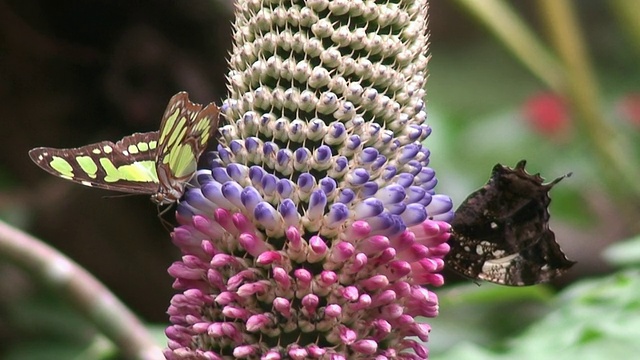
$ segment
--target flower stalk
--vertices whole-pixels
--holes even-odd
[[[234,46],[229,59],[229,96],[221,108],[227,124],[219,129],[220,143],[207,168],[199,170],[177,209],[178,226],[171,236],[184,256],[169,269],[175,288],[183,292],[173,298],[168,312],[173,325],[166,330],[170,345],[164,354],[169,359],[306,359],[426,358],[429,325],[417,322],[417,316],[434,317],[438,312],[437,296],[427,288],[442,285],[443,256],[448,252],[449,222],[453,214],[450,198],[435,193],[435,173],[429,166],[429,151],[422,143],[432,131],[425,123],[424,87],[427,73],[427,1],[374,2],[313,0],[301,4],[290,2],[238,1],[234,26]]]

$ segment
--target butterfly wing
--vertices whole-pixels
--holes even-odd
[[[172,97],[165,112],[159,133],[157,157],[157,171],[159,183],[159,190],[153,197],[153,201],[162,204],[170,203],[178,200],[184,191],[185,186],[197,169],[197,162],[199,157],[206,148],[208,141],[214,134],[217,128],[219,113],[219,109],[213,102],[205,106],[190,102],[187,92],[181,92]]]
[[[550,230],[546,230],[528,246],[519,250],[518,252],[499,258],[487,259],[484,263],[480,272],[477,277],[478,279],[504,285],[523,286],[546,282],[566,272],[575,262],[568,260],[555,239],[554,233]]]
[[[159,132],[138,133],[125,137],[116,143],[105,141],[71,149],[59,149],[42,147],[33,149],[29,152],[31,159],[41,168],[54,175],[87,186],[132,193],[152,194],[152,200],[160,205],[175,202],[182,195],[185,186],[197,169],[197,161],[217,128],[219,109],[214,103],[204,106],[190,102],[186,92],[180,92],[171,98],[164,115]]]
[[[548,184],[543,184],[543,179],[538,175],[530,175],[524,170],[525,162],[521,161],[512,169],[499,164],[494,167],[492,177],[484,187],[471,194],[459,207],[452,222],[452,235],[448,243],[452,247],[445,260],[449,268],[470,278],[484,280],[505,285],[523,286],[547,281],[561,274],[570,268],[574,263],[566,258],[556,241],[554,233],[549,229],[549,217],[548,207],[550,203],[549,190],[564,177],[559,178]]]
[[[156,192],[158,188],[158,179],[156,171],[156,157],[158,134],[157,132],[137,133],[125,137],[116,143],[105,141],[76,148],[68,149],[61,149],[41,147],[30,150],[29,156],[38,166],[53,175],[87,186],[129,193],[151,194]]]

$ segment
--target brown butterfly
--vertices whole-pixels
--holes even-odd
[[[509,286],[525,286],[548,281],[566,272],[575,262],[568,260],[555,239],[555,235],[549,228],[549,217],[548,206],[550,202],[549,192],[555,184],[571,174],[560,177],[547,184],[543,184],[544,179],[537,174],[533,175],[527,173],[524,168],[526,163],[523,159],[513,169],[499,164],[493,168],[492,175],[486,185],[469,195],[455,212],[449,244],[451,249],[445,260],[447,267],[467,277]]]

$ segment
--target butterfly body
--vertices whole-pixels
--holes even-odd
[[[561,177],[547,184],[543,184],[543,179],[538,175],[531,175],[524,170],[525,162],[521,160],[514,169],[499,164],[494,167],[491,178],[486,185],[470,195],[459,207],[451,224],[452,232],[449,242],[451,249],[445,260],[448,267],[464,276],[505,285],[522,286],[544,282],[556,277],[568,270],[575,263],[566,258],[555,239],[555,235],[549,228],[549,217],[548,206],[551,200],[548,194],[552,187],[565,177]]]
[[[54,175],[86,186],[137,194],[149,194],[153,202],[161,205],[173,203],[180,198],[187,183],[196,171],[198,158],[205,149],[208,141],[213,135],[217,127],[219,108],[213,103],[206,106],[190,102],[186,92],[181,92],[172,97],[165,112],[159,131],[132,134],[115,143],[108,141],[104,141],[72,149],[61,149],[42,147],[32,149],[29,153],[32,160],[44,170]]]

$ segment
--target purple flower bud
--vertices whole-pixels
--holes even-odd
[[[306,166],[307,160],[308,162],[312,155],[309,149],[303,148],[299,148],[295,150],[294,155],[294,166],[298,170],[300,170]]]
[[[404,213],[407,207],[408,206],[404,203],[396,203],[398,204],[393,204],[385,205],[386,210],[391,214],[396,215],[400,215]]]
[[[349,102],[350,101],[345,101],[340,108],[334,112],[333,116],[337,119],[342,121],[346,121],[354,117],[356,113],[356,109],[353,103]]]
[[[337,122],[333,122],[329,127],[327,135],[325,138],[325,142],[330,145],[336,144],[342,141],[347,134],[344,124]]]
[[[246,166],[238,164],[232,164],[234,163],[227,165],[227,173],[231,178],[234,181],[241,183],[245,181],[247,177],[249,170]]]
[[[194,177],[194,178],[198,185],[202,186],[208,182],[213,181],[213,178],[211,174],[211,171],[203,170],[199,170]]]
[[[347,174],[346,179],[349,183],[351,186],[356,187],[361,185],[368,181],[370,177],[369,173],[364,169],[362,168],[358,168],[354,170],[351,173]]]
[[[313,188],[315,185],[315,180],[313,176],[307,173],[304,173],[299,176],[297,183],[298,186],[300,191],[306,193],[310,193]]]
[[[188,204],[189,206],[197,209],[201,211],[209,213],[216,209],[216,205],[210,201],[205,197],[200,189],[190,189],[185,192],[184,197],[184,204]],[[183,208],[187,205],[181,204]],[[180,204],[178,210],[180,212]]]
[[[249,177],[253,185],[262,188],[261,181],[263,177],[266,173],[265,172],[261,167],[257,166],[252,166],[249,170]]]
[[[381,178],[386,181],[390,181],[397,173],[397,171],[396,167],[392,166],[388,166],[384,168],[382,173]]]
[[[408,172],[415,176],[419,174],[420,173],[422,169],[422,165],[419,161],[415,160],[411,160],[406,164],[405,168],[408,169]]]
[[[327,177],[325,177],[319,181],[319,183],[321,190],[326,194],[324,195],[330,196],[336,189],[337,185],[335,180],[331,178]]]
[[[414,180],[414,176],[408,173],[402,173],[398,175],[396,179],[396,183],[406,188],[412,185]]]
[[[328,175],[336,179],[340,178],[347,172],[348,168],[348,163],[349,163],[347,158],[343,156],[338,156],[334,161],[334,163],[333,168],[328,170]]]
[[[349,216],[349,208],[345,205],[341,203],[335,203],[330,206],[329,212],[325,217],[325,225],[331,228],[335,228],[335,227],[339,226],[346,221]]]
[[[281,226],[282,218],[280,215],[272,205],[266,202],[261,202],[256,205],[254,212],[254,216],[257,222],[261,225],[266,229],[273,230]]]
[[[222,184],[223,184],[228,181],[232,181],[232,178],[227,174],[227,170],[224,168],[219,168],[213,168],[211,172],[213,179],[218,182]]]
[[[411,186],[407,188],[406,187],[407,202],[410,203],[416,203],[420,201],[426,197],[428,195],[425,190],[417,186]]]
[[[238,184],[234,182],[227,182],[222,185],[220,190],[225,199],[232,203],[236,207],[240,208],[244,208],[244,205],[242,204],[241,197],[242,187]]]
[[[369,181],[364,184],[360,190],[360,196],[364,198],[370,197],[375,195],[378,191],[379,187],[377,183],[372,181]]]
[[[292,154],[290,150],[286,149],[281,149],[277,152],[276,156],[276,160],[279,166],[283,168],[290,168],[293,155]]]
[[[351,151],[358,149],[361,144],[361,140],[359,136],[357,135],[351,135],[347,140],[345,145],[346,149],[353,150]]]
[[[276,190],[278,194],[279,194],[281,198],[289,198],[293,196],[295,184],[291,181],[287,179],[279,179],[276,185]]]
[[[259,146],[259,141],[257,138],[251,137],[244,140],[244,146],[247,152],[252,154],[256,152]],[[233,147],[231,147],[233,154],[237,153],[238,152],[233,149]]]
[[[372,233],[384,235],[390,237],[394,236],[398,234],[403,231],[406,227],[401,218],[397,216],[389,214],[384,213],[366,220],[371,225]]]
[[[332,154],[331,148],[325,145],[320,145],[322,146],[318,147],[314,154],[314,159],[316,163],[316,164],[320,165],[328,163],[331,158]]]
[[[406,226],[410,227],[421,223],[427,219],[427,209],[419,204],[409,204],[404,212],[400,215]]]
[[[210,201],[220,207],[231,209],[236,209],[232,202],[228,201],[222,193],[220,183],[214,181],[206,184],[202,187],[202,194]]]
[[[318,140],[324,137],[324,136],[326,132],[326,127],[324,121],[320,119],[311,119],[308,126],[308,135],[311,140]]]
[[[387,159],[385,156],[381,155],[379,155],[371,165],[371,169],[374,171],[375,171],[381,168],[386,164],[387,160]]]
[[[284,224],[286,227],[298,225],[300,217],[295,204],[291,199],[284,199],[279,205],[278,209],[284,221]]]
[[[269,196],[273,195],[276,190],[278,179],[277,177],[271,174],[264,174],[264,175],[261,180],[261,187],[264,193]]]
[[[262,150],[265,157],[267,158],[274,155],[278,150],[278,147],[274,142],[268,141],[264,143],[263,148]]]
[[[413,144],[404,145],[406,146],[402,147],[400,156],[398,160],[401,163],[406,163],[411,160],[415,158],[421,148],[421,144],[411,143]]]
[[[344,204],[348,204],[352,202],[355,198],[355,194],[352,189],[345,188],[340,190],[340,192],[336,201]]]
[[[359,161],[364,164],[368,164],[376,160],[379,155],[379,153],[377,149],[373,147],[368,147],[363,149],[359,156]]]
[[[240,153],[240,152],[244,151],[244,147],[242,143],[239,141],[234,140],[234,141],[231,142],[229,148],[231,149],[231,153],[236,154]]]
[[[380,189],[376,194],[376,198],[380,200],[384,204],[395,204],[400,202],[404,200],[406,195],[405,188],[397,184],[393,184],[386,187]]]
[[[427,206],[426,210],[429,216],[432,217],[437,215],[446,213],[452,209],[453,205],[451,200],[448,196],[438,195],[433,195],[432,200],[428,206]]]
[[[379,199],[375,198],[368,198],[356,204],[353,210],[356,219],[364,219],[376,216],[381,214],[384,210],[384,205]]]
[[[324,212],[324,209],[327,203],[327,199],[325,193],[320,190],[316,190],[311,194],[309,202],[309,206],[307,211],[307,215],[309,219],[317,219],[321,218]]]
[[[228,163],[232,163],[233,155],[230,151],[220,146],[218,148],[218,155],[223,162]]]
[[[380,140],[383,144],[387,144],[391,142],[394,138],[394,136],[393,132],[389,131],[384,131],[380,136]],[[396,147],[400,146],[399,145],[399,144],[395,146]],[[395,151],[395,149],[393,148],[391,149]]]

